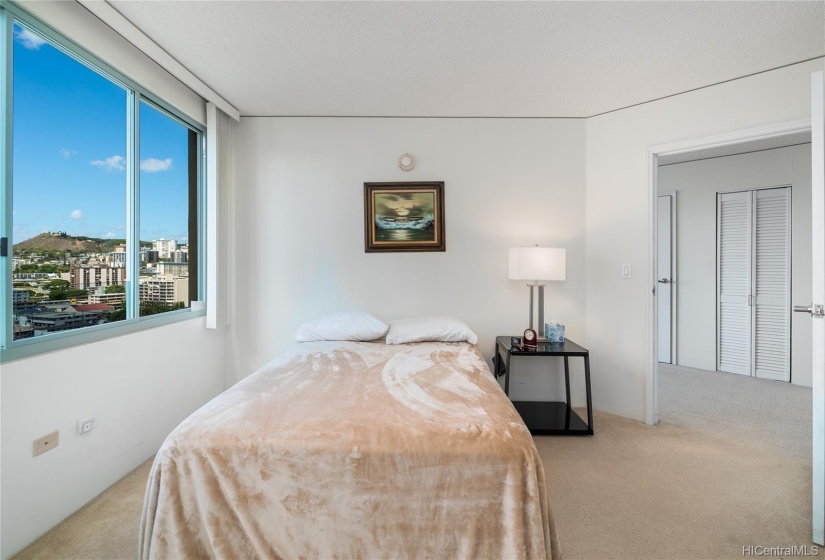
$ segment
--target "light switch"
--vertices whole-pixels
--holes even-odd
[[[625,263],[623,264],[622,265],[622,278],[627,279],[631,278],[631,264],[629,263]]]

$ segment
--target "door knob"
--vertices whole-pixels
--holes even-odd
[[[821,318],[825,317],[825,306],[818,304],[811,304],[807,306],[793,306],[793,312],[803,312],[808,313],[812,315],[812,317]]]
[[[658,280],[658,283],[666,284],[671,282],[671,280],[667,278],[663,278]]]

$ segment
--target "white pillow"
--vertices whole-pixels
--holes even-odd
[[[463,321],[448,317],[421,317],[391,321],[386,338],[386,344],[401,344],[413,342],[435,341],[450,342],[460,342],[465,341],[475,345],[479,339],[476,335]]]
[[[356,311],[334,313],[300,325],[296,333],[295,340],[299,342],[306,342],[330,340],[335,341],[371,341],[383,337],[387,332],[389,326],[372,315],[364,312]]]

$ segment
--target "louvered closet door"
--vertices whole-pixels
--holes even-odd
[[[717,200],[717,345],[717,370],[751,376],[751,333],[752,325],[751,308],[749,304],[751,285],[752,198],[750,192],[719,194]]]
[[[753,372],[758,377],[788,381],[790,377],[790,307],[791,239],[791,201],[789,187],[754,191],[754,237],[755,244],[753,317],[754,351]]]

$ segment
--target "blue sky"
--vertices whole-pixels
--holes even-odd
[[[106,238],[124,238],[126,219],[126,91],[58,50],[30,31],[16,24],[14,29],[13,200],[13,241],[18,242],[46,231],[65,231],[70,234]],[[188,213],[187,128],[148,105],[141,104],[140,118],[141,200],[141,239],[146,241],[162,237],[187,243]]]

